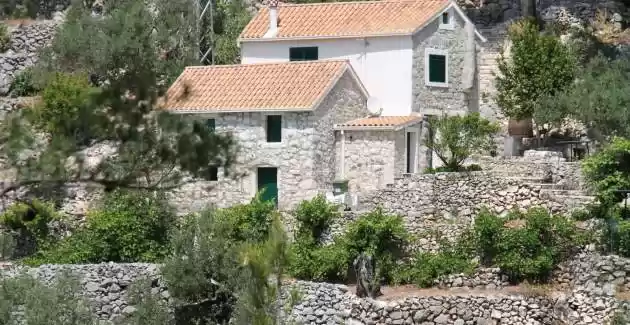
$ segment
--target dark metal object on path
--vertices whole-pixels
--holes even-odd
[[[356,293],[358,297],[369,297],[374,299],[382,294],[380,290],[380,282],[376,275],[376,262],[373,256],[362,252],[354,261],[353,264],[357,280]]]

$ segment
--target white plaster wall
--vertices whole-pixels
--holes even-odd
[[[385,37],[348,39],[316,40],[253,42],[244,42],[240,43],[242,63],[284,62],[289,61],[289,48],[295,47],[318,46],[319,59],[348,59],[371,96],[378,97],[383,106],[383,115],[407,115],[411,113],[412,103],[412,36]]]

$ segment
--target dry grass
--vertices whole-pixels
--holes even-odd
[[[524,296],[530,298],[540,298],[538,297],[547,298],[552,298],[556,292],[562,291],[550,284],[531,284],[525,283],[520,285],[520,293]]]
[[[597,10],[594,18],[591,22],[591,27],[593,28],[594,34],[602,43],[611,44],[619,43],[623,42],[630,41],[630,29],[621,30],[615,29],[615,24],[612,18],[612,14],[610,14],[608,10]]]

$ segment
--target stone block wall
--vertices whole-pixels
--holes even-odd
[[[73,265],[43,265],[37,268],[27,268],[15,266],[0,266],[0,277],[9,277],[24,273],[30,275],[46,284],[52,284],[57,277],[67,271],[81,282],[81,295],[89,302],[95,316],[99,319],[105,321],[112,321],[135,311],[135,307],[128,304],[127,292],[131,285],[141,279],[149,279],[152,283],[152,293],[157,294],[168,304],[170,297],[165,286],[161,281],[159,275],[159,266],[154,264],[135,263],[131,264],[119,264],[109,263],[105,264]]]
[[[524,290],[510,290],[505,279],[497,269],[480,269],[470,276],[454,275],[436,281],[436,287],[444,289],[465,288],[476,290],[420,290],[403,286],[396,292],[384,287],[389,298],[376,300],[359,298],[354,293],[352,287],[337,284],[294,281],[285,286],[285,290],[297,290],[300,300],[290,313],[290,318],[300,324],[389,324],[456,325],[541,324],[605,325],[616,309],[624,305],[614,297],[618,289],[626,287],[629,282],[630,259],[614,256],[603,256],[586,251],[565,264],[553,275],[556,280],[571,279],[571,284],[566,291],[537,292]],[[92,265],[44,265],[38,268],[26,268],[0,265],[0,277],[14,276],[22,272],[32,275],[46,283],[50,283],[58,275],[69,270],[81,280],[81,293],[88,301],[99,319],[109,321],[131,313],[136,309],[127,302],[127,289],[138,279],[147,278],[152,281],[152,292],[161,296],[164,302],[172,307],[174,303],[159,275],[159,265],[149,264],[108,264]]]
[[[58,21],[50,20],[52,21],[37,21],[15,26],[9,26],[11,41],[8,50],[0,54],[0,96],[4,96],[8,93],[10,85],[15,75],[24,69],[34,65],[38,59],[38,51],[50,43],[59,24]]]

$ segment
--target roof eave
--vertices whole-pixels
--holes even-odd
[[[334,130],[339,131],[394,131],[396,130],[394,126],[383,126],[379,127],[371,126],[339,126],[335,125]]]
[[[281,37],[265,38],[261,37],[251,38],[245,38],[239,37],[238,41],[239,43],[256,42],[286,41],[313,40],[319,40],[342,39],[355,39],[372,38],[381,37],[404,36],[411,36],[416,32],[402,32],[398,33],[372,34],[346,35],[342,35],[338,36],[334,35],[320,36],[312,36],[290,37]]]
[[[199,108],[193,109],[189,108],[185,109],[169,108],[165,110],[173,114],[210,114],[233,113],[278,113],[301,112],[308,112],[313,111],[313,107],[309,108],[276,108],[254,109],[237,108],[223,109],[218,110],[216,109],[211,110],[206,108]]]

